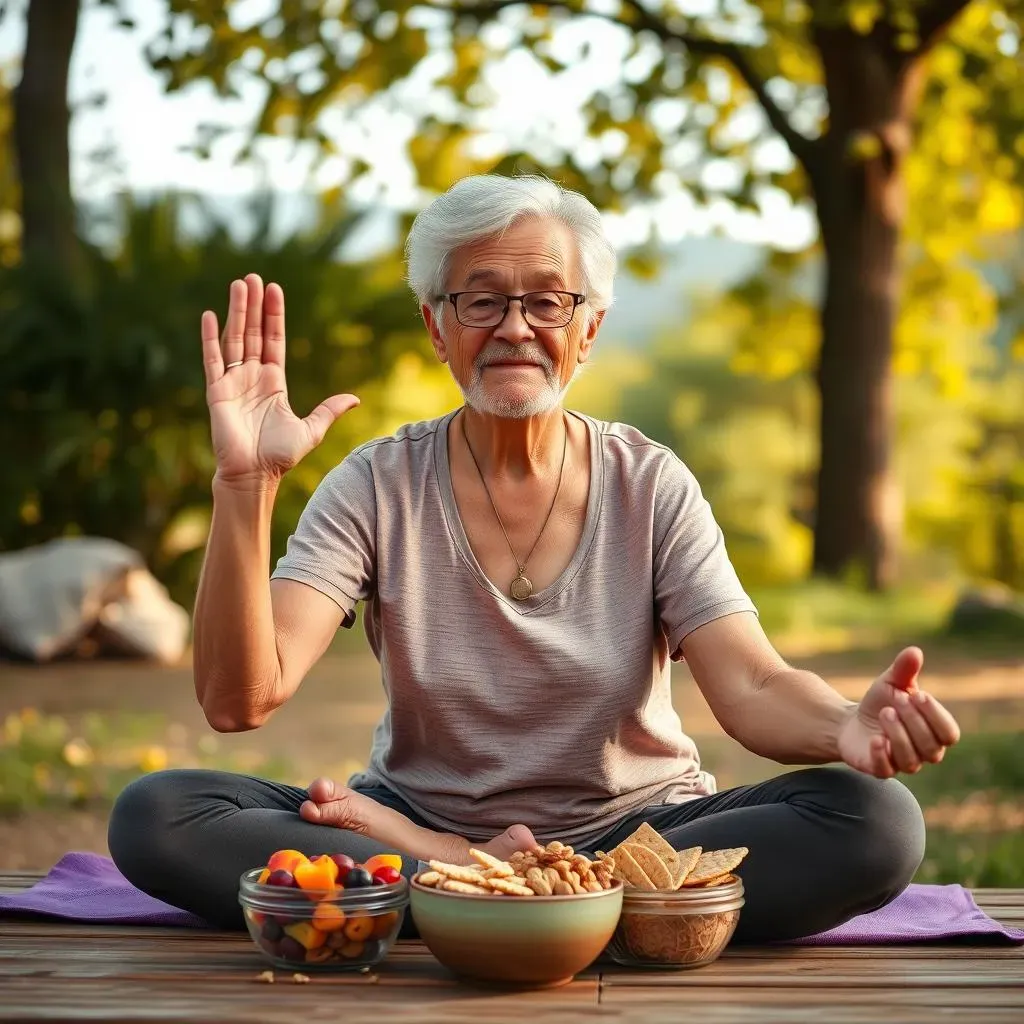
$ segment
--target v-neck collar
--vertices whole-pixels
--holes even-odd
[[[549,585],[534,593],[524,601],[517,601],[494,584],[483,570],[469,543],[456,502],[449,458],[448,440],[450,424],[462,409],[456,409],[443,418],[435,434],[434,451],[435,468],[445,515],[452,538],[462,558],[481,586],[511,610],[523,615],[536,611],[566,588],[581,568],[595,537],[603,493],[604,479],[604,462],[601,457],[599,433],[595,422],[589,416],[566,410],[567,415],[576,417],[585,425],[588,434],[590,465],[590,479],[585,524],[580,540],[571,560],[561,574]]]

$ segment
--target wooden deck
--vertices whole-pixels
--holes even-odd
[[[420,943],[400,943],[385,964],[372,974],[311,975],[309,983],[296,983],[288,972],[276,971],[273,985],[258,980],[266,968],[247,935],[150,928],[80,925],[0,919],[0,1020],[47,1020],[300,1022],[339,1020],[346,1023],[528,1021],[532,1024],[562,1024],[595,1020],[717,1024],[721,1022],[853,1022],[1024,1021],[1024,947],[944,945],[856,948],[734,948],[713,964],[697,970],[665,973],[606,968],[586,971],[568,986],[547,992],[508,993],[468,987],[453,980]],[[1024,890],[979,890],[974,896],[991,917],[1024,928]],[[0,873],[0,890],[32,885],[38,875]]]

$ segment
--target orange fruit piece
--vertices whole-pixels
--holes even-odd
[[[346,916],[341,907],[334,903],[321,902],[315,907],[312,918],[312,924],[317,930],[327,933],[338,931],[342,929],[346,922]]]
[[[330,859],[324,860],[319,859],[315,861],[307,861],[296,866],[293,872],[296,885],[300,888],[307,891],[312,899],[322,899],[334,894],[334,882],[337,875],[337,868]]]
[[[325,944],[327,937],[326,933],[315,928],[310,921],[303,921],[284,926],[284,932],[300,943],[306,950],[315,949]]]
[[[395,854],[378,854],[371,857],[366,861],[362,865],[371,876],[381,867],[389,866],[400,872],[402,868],[402,856]]]
[[[294,874],[295,869],[299,864],[308,862],[306,855],[299,851],[291,849],[278,850],[269,857],[266,867],[272,872],[279,869],[286,870]]]
[[[377,915],[374,919],[373,938],[387,938],[393,930],[399,916],[397,912],[393,911],[388,911]]]
[[[329,855],[325,854],[317,855],[310,859],[310,863],[323,867],[327,871],[330,876],[332,886],[337,882],[339,871],[338,865]]]
[[[372,917],[368,915],[350,916],[344,926],[344,933],[348,939],[354,942],[365,942],[372,934],[374,927],[374,921]]]

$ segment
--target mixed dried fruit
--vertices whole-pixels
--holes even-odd
[[[288,904],[283,904],[280,913],[246,907],[245,913],[257,942],[271,956],[293,963],[321,964],[334,959],[353,965],[377,962],[385,953],[400,924],[400,911],[396,909],[370,910],[347,908],[340,902],[343,892],[393,884],[401,879],[402,859],[396,855],[377,855],[360,864],[344,854],[322,854],[309,857],[297,850],[280,850],[273,854],[256,879],[257,883],[279,890],[295,890],[295,896],[309,900],[313,906],[299,910]]]

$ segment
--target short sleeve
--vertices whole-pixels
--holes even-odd
[[[294,533],[289,538],[285,553],[278,561],[271,579],[290,579],[307,584],[335,601],[345,614],[344,626],[350,628],[354,622],[356,603],[369,597],[375,587],[376,543],[376,495],[371,468],[361,454],[353,453],[324,477],[302,512]]]
[[[722,616],[742,611],[756,612],[755,606],[744,590],[727,553],[724,536],[694,475],[673,453],[666,453],[665,463],[659,476],[654,513],[654,560],[653,573],[655,606],[674,659],[685,636],[700,626]]]

